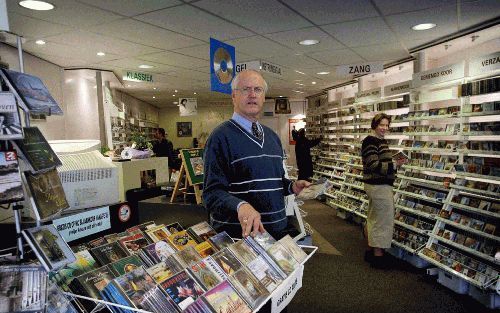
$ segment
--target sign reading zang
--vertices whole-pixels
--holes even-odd
[[[138,82],[148,82],[152,83],[153,81],[153,75],[151,74],[138,72],[130,71],[125,71],[123,76],[123,80]]]
[[[358,75],[362,75],[375,73],[382,72],[383,70],[383,63],[381,62],[374,62],[370,63],[356,64],[338,66],[336,71],[338,76]]]
[[[448,65],[422,72],[414,73],[412,77],[413,79],[412,83],[413,87],[420,87],[426,85],[434,84],[443,82],[450,81],[464,77],[464,69],[465,63],[463,60],[462,62],[450,65]]]

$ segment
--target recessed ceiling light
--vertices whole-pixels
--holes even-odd
[[[315,85],[317,83],[314,81],[310,83],[314,84],[312,85]]]
[[[177,95],[174,94],[171,96],[175,97]]]
[[[305,39],[307,40],[303,40],[297,43],[301,44],[299,45],[304,45],[306,46],[318,44],[320,42],[319,40],[311,39]]]
[[[326,75],[330,73],[331,72],[323,71],[325,72],[319,72],[315,74],[322,75]]]
[[[437,26],[433,23],[421,23],[423,24],[419,24],[412,27],[413,30],[417,30],[418,31],[431,29]]]
[[[140,67],[138,68],[147,69],[152,68],[155,66],[143,64],[138,66]]]
[[[25,8],[33,10],[44,11],[55,9],[53,4],[43,1],[30,0],[26,0],[24,1],[19,1],[19,5]]]
[[[177,91],[179,90],[174,90],[175,93],[179,92]]]
[[[155,90],[158,88],[154,87],[152,88]]]
[[[284,96],[279,96],[280,98]]]
[[[194,92],[194,96],[195,95],[198,93]]]
[[[304,85],[303,83],[298,83],[298,81],[296,84],[301,86],[305,86]]]
[[[303,91],[295,90],[292,91],[299,93],[305,93]]]
[[[105,53],[103,52],[97,52],[97,56],[105,56]]]
[[[39,45],[44,45],[47,43],[43,40],[36,40],[35,43]]]
[[[154,99],[157,97],[153,96],[153,100]]]
[[[294,71],[300,74],[305,75],[305,73],[297,70]]]

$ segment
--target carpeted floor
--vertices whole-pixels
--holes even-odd
[[[371,312],[402,312],[409,313],[413,312],[424,313],[452,312],[456,313],[467,312],[488,312],[484,306],[467,295],[460,295],[441,285],[436,281],[436,277],[427,275],[424,270],[416,268],[406,262],[400,261],[395,269],[387,270],[373,269],[363,261],[364,245],[362,234],[359,225],[347,222],[335,216],[334,209],[316,200],[312,200],[305,203],[302,207],[309,214],[304,218],[312,227],[317,234],[313,237],[319,247],[318,252],[306,263],[302,288],[296,295],[288,307],[288,313],[354,312],[358,313]]]

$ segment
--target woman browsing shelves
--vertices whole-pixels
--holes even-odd
[[[393,153],[389,149],[387,141],[384,138],[389,129],[391,117],[383,113],[378,113],[372,120],[371,125],[372,133],[363,140],[361,149],[363,165],[363,174],[364,188],[369,200],[366,225],[364,229],[365,236],[368,240],[365,255],[365,260],[370,263],[373,267],[380,268],[386,267],[388,262],[384,255],[384,249],[390,248],[392,239],[394,223],[394,205],[393,186],[396,170],[394,165],[399,166],[409,161],[404,158],[398,159],[393,162],[392,157]]]

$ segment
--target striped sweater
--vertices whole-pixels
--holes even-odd
[[[392,160],[392,153],[389,149],[387,141],[385,139],[381,139],[372,135],[369,135],[363,140],[361,149],[363,166],[363,179],[365,183],[377,185],[386,184],[392,186],[395,178],[395,172]]]
[[[290,185],[292,182],[284,177],[283,156],[282,146],[279,137],[269,128],[262,125],[264,139],[260,140],[243,129],[238,123],[231,119],[223,123],[214,130],[207,141],[204,158],[204,175],[203,202],[210,214],[211,221],[222,225],[240,225],[237,216],[237,205],[245,200],[261,213],[261,220],[266,230],[275,231],[282,231],[287,225],[284,197],[289,194]]]

